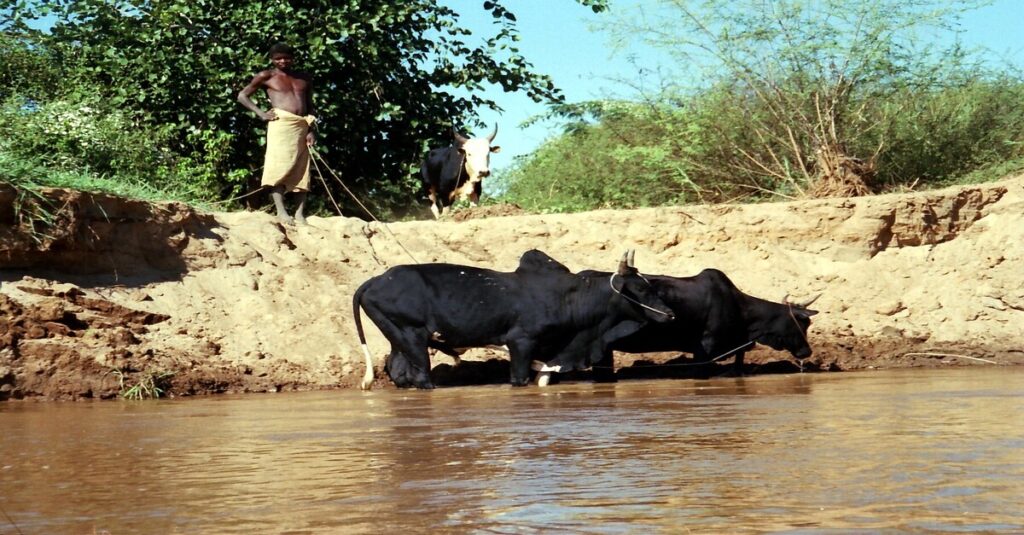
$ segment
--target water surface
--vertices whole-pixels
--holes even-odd
[[[560,384],[546,389],[499,386],[446,388],[430,392],[386,390],[228,396],[142,402],[0,403],[0,509],[0,533],[418,533],[461,532],[496,533],[951,532],[1024,533],[1024,368],[974,368],[764,376],[740,379],[625,381],[615,384]]]

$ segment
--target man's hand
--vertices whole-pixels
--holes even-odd
[[[268,122],[273,121],[278,119],[275,110],[272,109],[267,112],[260,113],[260,117],[264,120]]]
[[[307,146],[313,146],[315,143],[315,137],[313,133],[314,132],[308,132],[306,136],[306,140]]]

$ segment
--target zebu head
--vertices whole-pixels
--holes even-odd
[[[781,305],[776,305],[778,311],[767,323],[763,332],[756,337],[755,341],[778,350],[786,350],[798,359],[805,359],[811,356],[813,352],[807,340],[807,331],[811,322],[810,317],[819,312],[808,308],[821,294],[803,302],[790,302],[787,294],[783,299]]]
[[[658,323],[665,323],[675,319],[673,310],[664,303],[650,283],[634,266],[634,250],[630,250],[625,253],[620,261],[617,271],[610,277],[609,282],[612,290],[626,301],[633,308],[635,313],[647,320]]]
[[[452,131],[455,147],[463,158],[466,171],[469,177],[469,182],[477,182],[490,175],[489,160],[490,153],[500,153],[500,146],[491,145],[497,133],[497,124],[489,136],[481,138],[468,138],[461,135],[453,127]]]

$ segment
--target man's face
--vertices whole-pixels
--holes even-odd
[[[279,53],[274,53],[271,57],[272,64],[277,68],[281,70],[288,70],[292,65],[294,60],[292,55],[286,53],[278,52]]]

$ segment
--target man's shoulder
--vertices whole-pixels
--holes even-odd
[[[266,80],[270,78],[274,75],[274,69],[267,69],[258,72],[254,77],[254,79],[259,80]]]

